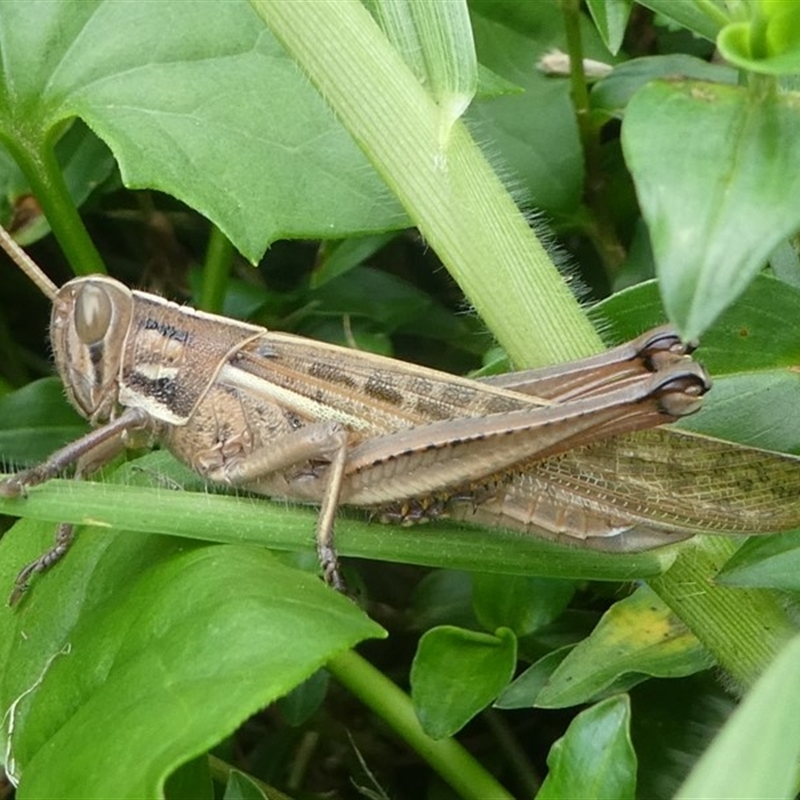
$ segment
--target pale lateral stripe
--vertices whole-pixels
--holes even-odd
[[[266,381],[229,364],[225,364],[218,374],[219,380],[224,383],[247,391],[251,391],[257,396],[263,397],[303,415],[316,420],[329,420],[338,422],[352,429],[368,431],[371,427],[369,422],[344,410],[331,407],[300,394]]]
[[[162,379],[173,380],[178,377],[179,369],[176,367],[168,367],[158,364],[154,364],[138,363],[134,371],[149,380],[157,380]]]

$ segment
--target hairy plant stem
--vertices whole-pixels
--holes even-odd
[[[445,142],[441,141],[441,110],[392,46],[364,7],[356,0],[323,0],[307,3],[290,0],[253,0],[254,7],[299,63],[394,193],[495,335],[521,367],[566,360],[598,350],[601,343],[582,310],[525,219],[461,122],[454,123]]]
[[[796,631],[780,604],[776,593],[768,590],[729,588],[716,585],[713,580],[715,575],[737,548],[737,542],[724,537],[703,536],[684,548],[671,568],[664,574],[648,580],[649,585],[682,620],[717,659],[740,690],[749,688]]]

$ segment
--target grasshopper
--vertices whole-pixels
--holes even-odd
[[[76,477],[86,474],[123,448],[134,433],[160,443],[205,478],[268,496],[320,505],[315,539],[323,575],[334,588],[343,589],[333,538],[334,518],[339,505],[363,506],[387,521],[409,523],[446,515],[600,549],[634,551],[685,538],[705,526],[687,513],[656,514],[638,494],[636,458],[625,453],[624,434],[667,423],[698,410],[711,380],[670,327],[658,328],[603,354],[563,365],[477,381],[264,328],[182,306],[100,275],[73,279],[58,290],[1,228],[2,246],[53,301],[50,334],[56,365],[71,403],[95,426],[92,432],[57,451],[48,460],[0,482],[0,495],[14,497],[76,465]],[[31,577],[63,557],[72,539],[72,527],[61,525],[55,546],[20,572],[11,601],[20,596]],[[615,490],[607,475],[617,460],[629,487]],[[741,530],[739,512],[734,508],[717,527]],[[585,473],[573,455],[580,452],[590,465]],[[607,498],[591,484],[609,484]],[[612,443],[622,441],[617,457]]]

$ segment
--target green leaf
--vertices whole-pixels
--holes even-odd
[[[756,374],[741,374],[715,379],[713,400],[696,419],[687,420],[680,425],[682,429],[725,440],[734,441],[747,446],[800,455],[800,410],[797,400],[800,389],[800,374],[792,367],[769,370],[765,369]],[[800,462],[798,462],[798,479],[800,482]],[[780,502],[780,498],[774,497],[775,502]]]
[[[588,0],[587,4],[592,17],[602,38],[608,49],[613,55],[617,54],[621,46],[633,2],[633,0]]]
[[[616,65],[610,75],[599,80],[592,87],[590,96],[593,110],[602,110],[613,116],[621,117],[631,98],[644,85],[657,78],[674,78],[679,77],[735,85],[738,81],[738,71],[719,64],[711,64],[699,58],[683,54],[672,54],[637,58]]]
[[[800,195],[800,98],[795,95],[773,95],[757,99],[743,88],[693,82],[649,83],[630,101],[623,126],[623,147],[650,231],[665,307],[669,315],[688,339],[698,336],[742,293],[777,245],[800,227],[800,205],[785,200]]]
[[[321,256],[315,267],[311,282],[311,288],[317,288],[331,280],[358,266],[390,242],[397,235],[392,232],[370,236],[351,238],[323,245]]]
[[[423,631],[438,625],[450,625],[466,628],[476,629],[480,627],[475,615],[472,602],[473,592],[473,573],[449,569],[430,571],[417,585],[413,593],[411,609],[412,613],[411,622],[412,629]]]
[[[680,677],[711,667],[713,661],[706,650],[661,600],[647,586],[641,586],[631,596],[614,604],[604,615],[597,627],[587,639],[577,645],[552,674],[548,683],[539,694],[536,701],[537,706],[548,708],[564,707],[588,701],[624,678],[637,680],[637,676]]]
[[[249,716],[298,685],[336,653],[382,632],[348,600],[331,591],[315,578],[284,566],[258,547],[214,546],[159,536],[138,536],[126,531],[93,535],[84,531],[51,581],[40,581],[18,610],[4,606],[0,612],[3,674],[0,678],[0,707],[5,711],[4,746],[9,746],[22,795],[72,797],[157,797],[167,775],[182,763],[219,742]],[[7,588],[19,563],[33,557],[52,534],[51,526],[25,521],[4,537],[0,583]]]
[[[768,373],[775,369],[795,367],[800,361],[800,341],[790,325],[776,325],[776,320],[793,319],[800,314],[800,289],[766,275],[758,275],[745,291],[700,338],[697,355],[714,377],[759,372]],[[661,304],[656,281],[650,281],[615,294],[594,306],[591,315],[614,343],[628,340],[642,331],[664,321],[665,313]],[[713,404],[714,391],[708,395]]]
[[[573,649],[571,645],[553,651],[539,659],[511,682],[502,692],[494,704],[495,708],[507,709],[530,708],[534,706],[541,691],[547,684],[551,675]]]
[[[223,800],[270,800],[257,784],[245,774],[237,770],[231,770],[225,792],[223,796]]]
[[[286,695],[278,700],[278,706],[288,724],[296,727],[307,721],[314,713],[318,711],[326,696],[329,684],[329,673],[323,669],[316,672]]]
[[[167,0],[152,4],[87,1],[31,6],[25,3],[8,5],[0,21],[0,35],[15,42],[4,54],[4,80],[16,90],[0,97],[0,139],[13,139],[33,152],[69,118],[79,116],[113,150],[126,186],[156,188],[180,198],[215,222],[243,254],[255,262],[271,241],[284,236],[333,236],[407,225],[401,209],[322,100],[244,0],[220,3]],[[141,47],[141,41],[155,42],[153,47]]]
[[[535,706],[538,695],[560,663],[564,660],[577,643],[587,638],[600,620],[600,613],[575,609],[567,609],[558,619],[530,635],[520,638],[519,647],[521,657],[533,663],[513,680],[503,691],[494,705],[498,708],[529,708]]]
[[[449,626],[429,630],[421,639],[412,665],[410,681],[414,707],[422,727],[432,738],[439,739],[453,735],[471,719],[493,701],[510,680],[516,663],[516,638],[510,630],[500,628],[495,635],[474,632]]]
[[[632,799],[635,795],[637,762],[630,738],[630,704],[627,696],[618,696],[606,700],[580,713],[570,724],[564,736],[553,745],[547,759],[549,772],[537,796],[537,800],[578,800],[596,798]]]
[[[710,800],[757,799],[773,800],[796,797],[797,763],[800,756],[800,727],[796,724],[800,709],[800,637],[794,637],[755,684],[740,706],[733,714],[676,795],[677,800],[702,797]]]
[[[557,618],[568,605],[574,594],[575,588],[572,582],[540,578],[496,575],[479,573],[473,576],[474,590],[474,605],[476,616],[485,629],[493,631],[500,627],[510,628],[519,638],[537,630]]]
[[[800,530],[778,536],[751,538],[728,560],[716,579],[718,583],[728,586],[761,587],[789,591],[800,591]]]
[[[701,3],[694,0],[637,0],[637,2],[698,35],[711,41],[715,40],[720,30],[729,20],[728,12],[723,0],[705,0]]]
[[[3,396],[0,400],[0,457],[4,465],[30,465],[41,462],[57,449],[87,433],[87,423],[66,401],[62,384],[57,378],[45,378],[29,384],[17,391]]]

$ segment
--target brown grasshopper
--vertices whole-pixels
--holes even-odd
[[[342,588],[333,541],[334,516],[340,504],[369,508],[385,519],[406,522],[446,515],[524,531],[530,534],[612,550],[640,550],[692,535],[690,514],[647,515],[647,502],[631,500],[638,490],[630,456],[626,462],[632,491],[607,498],[581,481],[581,470],[569,459],[578,447],[591,462],[596,441],[669,422],[697,410],[711,380],[670,328],[658,328],[606,353],[560,366],[475,381],[185,308],[149,293],[133,291],[108,276],[77,278],[57,289],[2,230],[1,244],[53,299],[50,333],[57,366],[71,403],[97,428],[53,454],[46,462],[0,482],[0,494],[13,497],[77,464],[76,475],[83,475],[123,447],[130,434],[143,431],[207,479],[275,497],[318,504],[317,547],[324,576],[335,588]],[[14,598],[24,590],[30,577],[61,558],[72,539],[72,526],[60,526],[56,545],[19,573]],[[602,473],[608,447],[593,456]],[[735,512],[722,525],[740,531]]]

